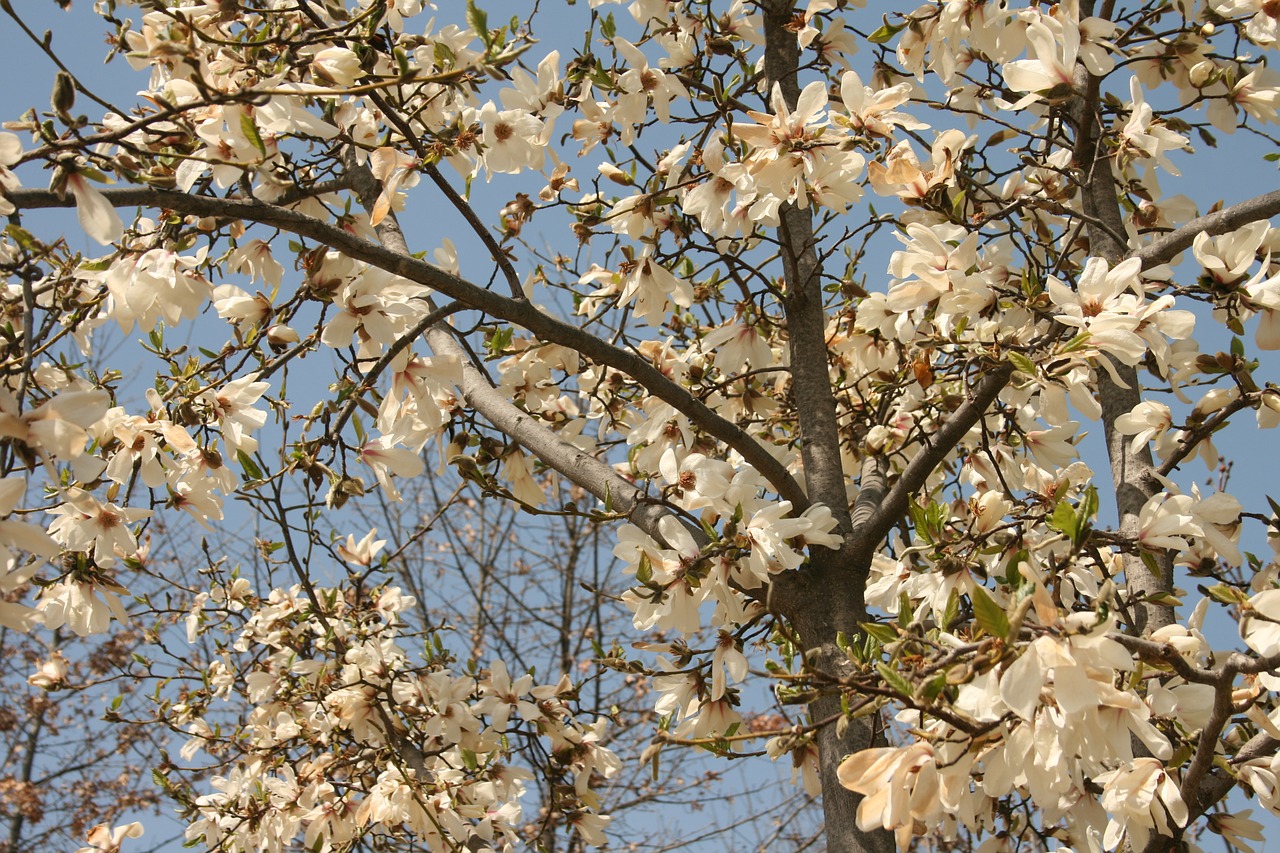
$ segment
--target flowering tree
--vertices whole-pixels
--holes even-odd
[[[652,634],[638,654],[597,636],[601,664],[651,680],[661,721],[642,760],[656,767],[679,746],[788,757],[801,784],[822,795],[829,850],[889,850],[919,835],[986,840],[982,849],[1173,850],[1208,829],[1244,846],[1258,825],[1223,805],[1233,788],[1279,811],[1280,590],[1275,562],[1243,550],[1280,529],[1275,503],[1247,508],[1221,486],[1201,491],[1187,465],[1220,463],[1213,435],[1240,420],[1280,424],[1280,395],[1252,350],[1280,349],[1279,191],[1227,204],[1163,192],[1217,135],[1265,136],[1280,107],[1280,76],[1266,66],[1280,14],[1263,0],[1018,3],[951,0],[869,17],[848,0],[608,3],[556,12],[404,0],[98,0],[114,52],[150,78],[135,106],[116,105],[5,0],[6,23],[58,62],[49,111],[30,110],[0,135],[0,264],[6,276],[0,421],[6,627],[87,635],[117,630],[133,590],[174,658],[166,616],[210,654],[176,694],[157,691],[153,723],[182,730],[188,742],[156,770],[199,843],[218,850],[344,849],[409,841],[433,850],[504,849],[519,842],[526,769],[535,765],[575,845],[605,843],[609,823],[599,792],[622,766],[572,672],[542,682],[498,658],[450,654],[425,598],[384,579],[383,545],[358,514],[442,465],[527,511],[613,519],[634,627]],[[239,525],[224,501],[234,494],[252,508],[262,573],[252,578],[210,551],[200,589],[149,569],[138,539],[152,524]],[[72,206],[99,257],[23,226],[28,210]],[[127,373],[87,360],[116,331],[144,339]],[[1096,473],[1079,455],[1082,423],[1099,420],[1111,469]],[[744,716],[762,679],[788,712]],[[101,826],[86,849],[113,849],[142,828]],[[1243,642],[1209,644],[1204,625],[1228,617]],[[218,770],[207,784],[181,770],[203,754]]]

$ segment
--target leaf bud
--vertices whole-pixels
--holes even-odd
[[[1261,393],[1262,404],[1274,411],[1280,412],[1280,390],[1273,388],[1267,388]]]
[[[287,347],[300,341],[300,337],[297,331],[285,324],[274,324],[266,331],[266,340],[273,351],[279,352]]]
[[[76,96],[74,79],[68,72],[59,70],[56,74],[50,100],[52,109],[59,116],[70,122],[70,111],[74,105]]]
[[[600,174],[612,181],[623,186],[630,186],[635,182],[630,174],[620,169],[616,166],[610,163],[602,163],[597,167]]]
[[[1198,89],[1204,88],[1212,83],[1219,76],[1216,64],[1210,59],[1206,59],[1199,62],[1189,70],[1188,77],[1192,86]]]

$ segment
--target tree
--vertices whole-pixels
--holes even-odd
[[[1280,810],[1277,563],[1242,550],[1280,530],[1275,502],[1246,507],[1220,482],[1203,492],[1185,465],[1221,462],[1212,437],[1252,412],[1261,430],[1280,423],[1280,398],[1257,351],[1279,348],[1280,271],[1271,259],[1280,191],[1223,203],[1193,181],[1160,190],[1210,149],[1231,135],[1232,174],[1263,174],[1239,139],[1277,121],[1280,77],[1266,65],[1280,15],[1261,0],[1030,4],[952,0],[870,18],[846,0],[592,3],[555,14],[535,3],[507,22],[481,2],[425,14],[422,0],[99,1],[114,53],[152,76],[137,106],[119,108],[4,1],[7,18],[58,64],[49,112],[29,111],[0,136],[5,296],[3,423],[9,628],[104,633],[135,588],[169,656],[174,613],[210,652],[174,695],[158,689],[153,721],[191,735],[157,770],[200,843],[226,850],[412,845],[497,850],[519,839],[523,767],[536,766],[574,844],[603,844],[608,823],[597,791],[621,766],[573,673],[541,685],[500,660],[449,652],[441,626],[411,615],[414,598],[385,578],[376,535],[342,535],[372,500],[399,501],[405,484],[447,464],[486,495],[534,512],[622,522],[613,552],[635,578],[622,599],[652,638],[637,656],[599,636],[599,663],[652,681],[662,721],[641,760],[656,769],[679,747],[788,756],[823,804],[829,850],[888,850],[921,834],[991,849],[1183,849],[1205,829],[1241,845],[1257,825],[1223,804],[1233,789]],[[253,507],[263,588],[211,551],[201,591],[148,571],[137,536],[157,523],[218,526],[230,494]],[[28,211],[72,206],[100,258],[24,227]],[[148,369],[92,369],[82,355],[111,334],[113,320]],[[1111,477],[1080,460],[1081,418],[1100,421]],[[762,681],[801,716],[742,715]],[[209,789],[180,769],[202,753],[221,768]],[[1244,643],[1206,639],[1205,624],[1227,616]],[[38,164],[52,171],[49,189],[27,188]]]

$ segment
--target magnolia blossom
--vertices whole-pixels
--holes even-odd
[[[912,834],[914,821],[931,824],[939,818],[944,807],[940,786],[940,772],[933,747],[929,742],[919,741],[901,749],[889,747],[863,750],[846,758],[838,767],[838,779],[843,786],[864,795],[857,812],[857,825],[864,830],[879,828],[896,831],[899,849],[904,849]]]
[[[48,511],[58,517],[49,525],[49,535],[69,550],[89,552],[94,562],[101,567],[112,567],[119,557],[131,557],[139,548],[129,525],[152,515],[151,510],[119,506],[113,503],[103,503],[89,493],[77,488],[72,488],[63,493],[64,503]]]
[[[420,454],[406,448],[394,446],[394,438],[382,437],[366,443],[359,451],[360,458],[371,467],[379,484],[390,499],[394,501],[400,500],[400,493],[393,483],[393,476],[411,478],[421,475],[425,470],[425,464],[422,460]]]
[[[1167,156],[1168,151],[1187,149],[1189,145],[1188,138],[1169,129],[1162,123],[1154,120],[1152,107],[1146,103],[1137,76],[1130,79],[1132,106],[1129,118],[1121,130],[1120,135],[1125,147],[1124,154],[1136,159],[1149,158],[1171,174],[1177,176],[1181,174]]]
[[[106,823],[98,824],[89,831],[86,839],[90,845],[78,849],[75,853],[120,853],[124,839],[141,837],[144,831],[141,823],[136,821],[125,825],[113,827]]]
[[[208,407],[211,416],[218,422],[223,437],[230,449],[251,453],[257,448],[257,440],[248,433],[266,424],[267,411],[252,407],[270,387],[270,383],[258,380],[255,372],[202,393],[201,399]]]
[[[848,113],[848,118],[834,113],[833,120],[839,124],[846,124],[852,131],[891,138],[896,127],[912,130],[927,129],[927,125],[895,109],[910,100],[911,87],[907,82],[877,90],[863,84],[862,79],[853,71],[848,71],[841,77],[840,98]]]
[[[111,582],[86,582],[69,580],[57,583],[43,590],[38,606],[46,627],[52,630],[65,626],[80,637],[107,632],[112,617],[122,623],[127,623],[129,619],[119,595],[127,590]]]
[[[14,206],[5,196],[5,192],[20,189],[20,183],[9,167],[16,165],[23,156],[21,141],[15,134],[0,131],[0,215],[10,216],[17,210]]]
[[[1122,434],[1134,436],[1130,444],[1131,452],[1136,452],[1149,442],[1155,440],[1155,453],[1162,458],[1175,447],[1176,443],[1171,437],[1169,432],[1173,424],[1172,415],[1168,406],[1162,403],[1144,400],[1136,405],[1132,411],[1118,418],[1115,423],[1115,428]]]
[[[674,100],[688,97],[687,91],[676,75],[651,66],[643,53],[633,44],[622,38],[614,38],[612,44],[625,63],[626,70],[617,78],[617,85],[621,91],[614,113],[615,120],[623,124],[622,137],[625,144],[634,134],[634,126],[643,122],[648,106],[651,102],[654,112],[662,122],[670,121],[670,107]]]
[[[1261,655],[1270,656],[1280,653],[1280,589],[1267,589],[1250,598],[1245,615],[1240,624],[1240,633],[1246,644]]]
[[[672,274],[667,268],[647,255],[635,262],[622,282],[618,297],[621,302],[634,302],[636,312],[651,326],[659,326],[672,303],[678,306],[687,307],[693,303],[693,291],[688,282]]]
[[[1170,822],[1177,827],[1185,827],[1189,817],[1187,807],[1180,794],[1176,780],[1168,773],[1161,762],[1154,758],[1136,758],[1128,765],[1100,775],[1095,780],[1105,786],[1102,796],[1102,803],[1112,815],[1103,840],[1107,850],[1115,849],[1123,839],[1135,849],[1144,849],[1152,831],[1160,835],[1169,836],[1174,834]]]
[[[369,567],[386,544],[386,540],[376,540],[377,529],[373,528],[357,543],[353,534],[348,536],[346,542],[337,546],[336,551],[338,555],[352,565]]]
[[[1007,85],[1014,91],[1029,93],[1013,105],[1012,109],[1020,109],[1040,99],[1061,100],[1073,93],[1077,61],[1081,62],[1093,75],[1101,76],[1110,71],[1114,63],[1102,47],[1103,40],[1115,30],[1114,24],[1098,18],[1089,18],[1082,21],[1075,20],[1069,15],[1062,21],[1028,9],[1029,22],[1024,36],[1034,58],[1006,63],[1001,70]],[[1076,12],[1076,3],[1065,7]]]
[[[311,69],[313,74],[325,82],[340,87],[351,87],[363,73],[359,58],[354,51],[344,47],[328,47],[319,51],[313,55]]]

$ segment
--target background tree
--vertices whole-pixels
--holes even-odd
[[[90,259],[13,223],[0,247],[8,285],[4,412],[7,510],[48,512],[49,528],[7,521],[11,591],[37,577],[39,602],[0,612],[10,627],[107,631],[137,563],[138,535],[160,512],[216,526],[232,493],[254,509],[261,585],[210,553],[207,591],[174,586],[144,595],[157,616],[184,611],[188,640],[210,649],[157,694],[157,718],[191,738],[160,770],[199,842],[227,850],[413,843],[436,849],[505,847],[521,840],[526,772],[535,767],[546,811],[587,845],[605,842],[602,791],[621,766],[564,650],[545,685],[482,653],[499,642],[482,629],[451,653],[425,586],[419,604],[382,574],[374,535],[342,537],[372,500],[395,501],[429,466],[451,465],[485,494],[536,511],[622,521],[614,553],[634,578],[623,596],[636,629],[657,632],[639,657],[597,636],[603,666],[652,679],[660,725],[641,761],[659,768],[677,746],[789,756],[823,804],[829,850],[885,850],[921,834],[993,849],[1175,849],[1207,828],[1238,844],[1256,825],[1221,805],[1233,787],[1277,808],[1275,695],[1280,609],[1274,562],[1243,551],[1273,532],[1273,502],[1246,507],[1219,481],[1202,490],[1183,464],[1220,461],[1211,439],[1247,411],[1273,428],[1280,401],[1253,349],[1279,348],[1273,228],[1280,191],[1232,202],[1163,193],[1198,145],[1277,121],[1280,79],[1265,63],[1278,20],[1266,2],[936,3],[870,20],[841,0],[782,2],[589,4],[579,46],[536,5],[507,22],[471,2],[426,21],[422,1],[105,3],[115,50],[152,78],[137,107],[116,107],[3,2],[9,20],[59,63],[48,114],[32,110],[0,137],[5,214],[69,206],[106,255]],[[111,323],[144,340],[155,383],[79,363]],[[1097,476],[1079,456],[1082,419],[1100,421],[1112,476]],[[752,712],[752,671],[804,718]],[[203,753],[220,768],[207,789],[179,769]],[[1236,624],[1247,651],[1206,637],[1208,623]],[[20,187],[39,163],[51,170],[50,190]],[[1099,519],[1100,492],[1115,494],[1116,524]],[[490,615],[484,574],[473,587],[477,614]],[[154,638],[177,664],[184,656],[160,629]]]

